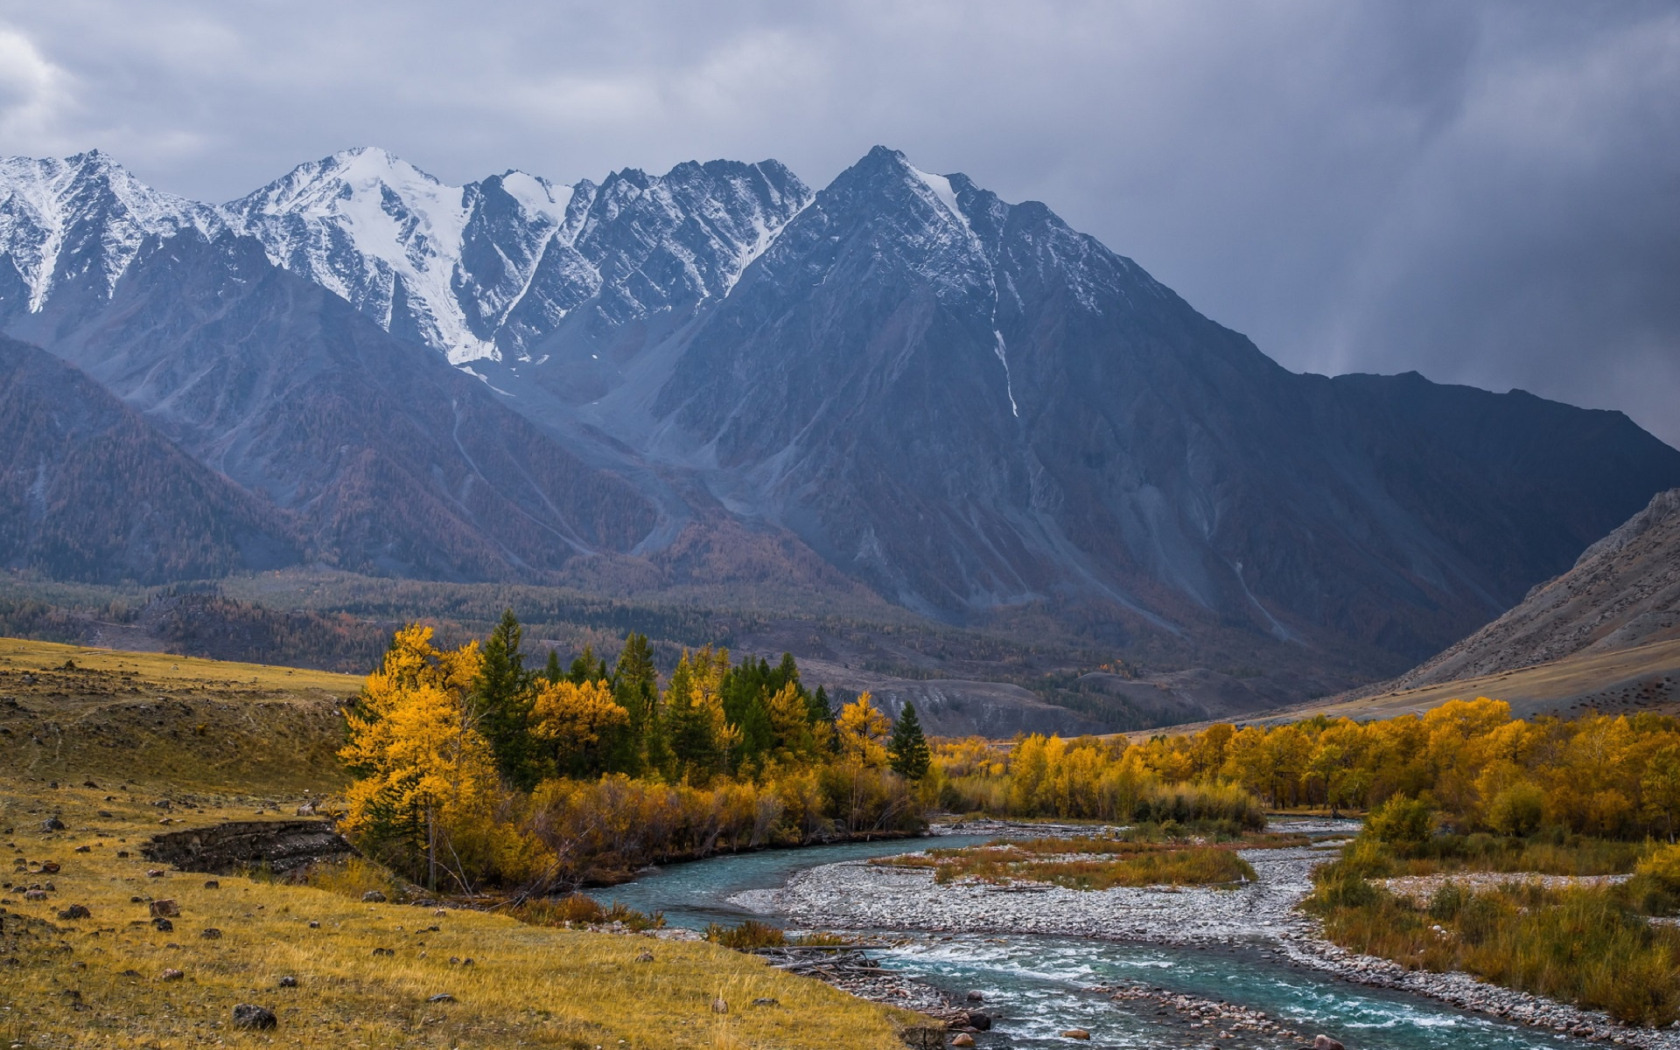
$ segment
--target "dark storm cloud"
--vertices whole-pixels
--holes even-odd
[[[964,171],[1009,199],[1040,198],[1296,370],[1400,371],[1625,410],[1668,441],[1680,443],[1680,7],[1637,3],[1074,3],[435,3],[58,1],[51,5],[0,0],[0,153],[64,153],[98,144],[159,187],[210,201],[237,196],[304,160],[353,144],[380,144],[453,182],[516,166],[567,181],[630,165],[660,170],[687,158],[777,156],[818,186],[878,141],[902,148],[927,170]]]

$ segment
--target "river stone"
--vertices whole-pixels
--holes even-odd
[[[1313,1050],[1345,1050],[1342,1043],[1324,1034],[1319,1034],[1314,1037],[1313,1044]]]
[[[243,1029],[274,1029],[277,1025],[276,1015],[270,1010],[254,1004],[238,1004],[233,1009],[234,1026]]]
[[[988,1031],[992,1026],[992,1021],[989,1015],[980,1011],[968,1011],[967,1016],[968,1025],[979,1031]]]
[[[1089,1040],[1091,1036],[1088,1030],[1077,1028],[1062,1031],[1061,1035],[1066,1038],[1077,1040]]]
[[[950,1045],[953,1047],[971,1047],[975,1046],[975,1040],[969,1033],[958,1033],[951,1041]]]

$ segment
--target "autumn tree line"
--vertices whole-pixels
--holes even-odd
[[[1652,713],[1516,720],[1504,701],[1451,701],[1423,714],[1363,722],[1322,716],[1276,726],[1217,724],[1195,734],[1160,736],[1132,745],[1122,738],[1065,740],[1037,736],[1005,745],[977,740],[940,742],[933,762],[943,777],[945,801],[954,809],[1111,820],[1210,818],[1248,820],[1241,798],[1255,808],[1371,812],[1392,802],[1415,821],[1456,831],[1522,837],[1547,829],[1607,839],[1674,839],[1680,831],[1680,721]]]
[[[552,651],[543,667],[527,668],[520,623],[510,610],[486,640],[450,650],[434,647],[431,628],[415,625],[399,631],[347,717],[350,740],[341,753],[355,778],[348,792],[347,828],[366,849],[428,887],[465,892],[492,882],[541,890],[615,875],[654,861],[706,855],[716,851],[919,830],[932,800],[930,751],[912,705],[894,723],[864,694],[835,712],[824,689],[808,691],[790,654],[775,666],[750,656],[734,664],[726,649],[686,651],[662,687],[646,636],[632,632],[611,668],[587,648],[565,667]]]
[[[808,690],[791,655],[776,664],[707,647],[686,652],[662,682],[644,635],[631,633],[611,667],[587,648],[566,666],[551,652],[543,666],[527,667],[519,623],[510,611],[485,641],[439,650],[426,626],[400,630],[348,716],[350,740],[341,753],[353,774],[346,827],[366,849],[428,887],[464,891],[491,884],[543,890],[613,877],[653,862],[755,847],[916,832],[932,811],[1172,825],[1237,832],[1262,826],[1267,808],[1421,813],[1430,826],[1519,837],[1545,829],[1606,838],[1676,837],[1680,820],[1680,722],[1657,715],[1520,720],[1499,700],[1453,701],[1421,715],[1366,722],[1320,717],[1278,726],[1214,725],[1200,732],[1130,743],[1124,738],[1022,736],[1012,741],[926,740],[909,704],[895,724],[864,695],[834,710],[824,689]]]

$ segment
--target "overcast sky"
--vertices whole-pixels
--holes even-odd
[[[239,196],[303,162],[351,145],[381,145],[453,183],[516,167],[567,182],[630,166],[662,171],[684,159],[777,157],[818,188],[878,142],[904,150],[924,170],[964,172],[1009,200],[1040,199],[1296,371],[1419,371],[1435,380],[1538,393],[1581,405],[1620,408],[1672,444],[1680,445],[1680,3],[1606,2],[1161,2],[678,2],[247,0],[0,0],[0,154],[63,155],[97,145],[159,188],[212,202]]]

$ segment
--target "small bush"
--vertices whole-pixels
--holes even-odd
[[[1421,843],[1430,839],[1434,826],[1434,812],[1426,801],[1397,794],[1373,812],[1368,819],[1366,833],[1379,841],[1387,843]]]
[[[644,914],[615,901],[610,907],[604,907],[589,895],[574,893],[561,898],[529,899],[508,910],[508,914],[522,922],[538,926],[561,927],[610,925],[616,923],[635,931],[659,928],[664,925],[663,913]]]
[[[777,927],[749,919],[732,928],[713,923],[709,925],[705,933],[705,939],[737,951],[752,951],[763,948],[782,947],[789,943],[784,930]]]
[[[407,885],[385,867],[359,856],[355,856],[341,862],[318,863],[309,868],[304,880],[310,886],[359,900],[368,891],[379,891],[391,902],[407,901]]]

